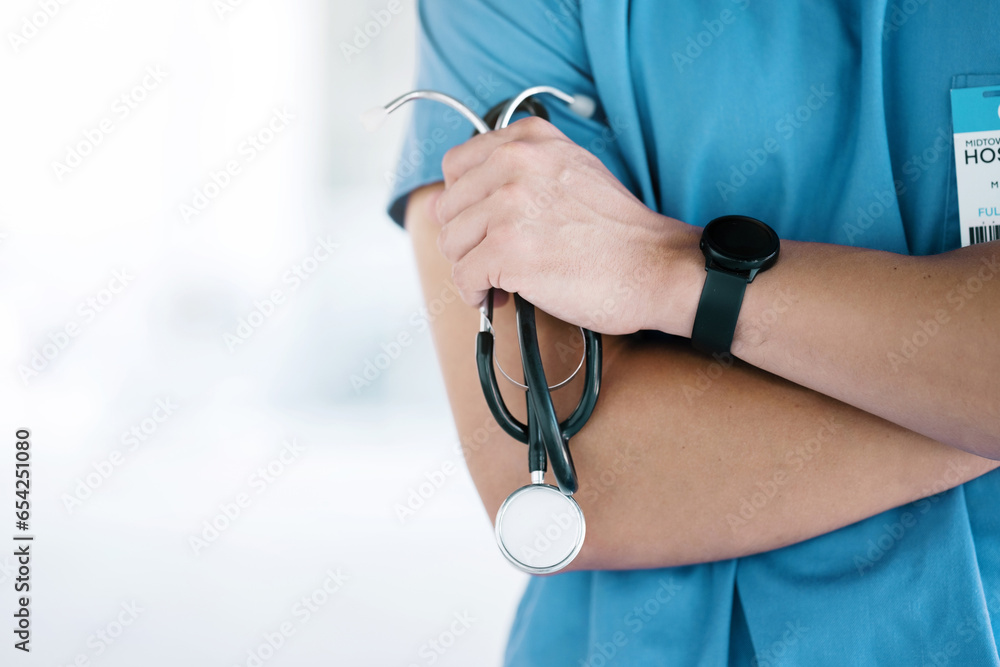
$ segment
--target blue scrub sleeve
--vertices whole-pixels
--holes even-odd
[[[496,104],[533,85],[552,85],[572,94],[583,94],[597,98],[584,44],[577,1],[555,0],[510,3],[497,0],[424,0],[417,3],[419,26],[417,88],[438,90],[456,97],[481,116]],[[401,155],[394,172],[385,175],[391,190],[388,212],[391,218],[402,226],[408,195],[416,188],[443,180],[441,162],[447,150],[469,139],[474,129],[460,114],[441,104],[420,100],[408,104],[412,114]],[[600,107],[594,119],[584,119],[570,112],[563,103],[549,96],[541,96],[553,123],[573,141],[593,152],[628,189],[635,191],[616,141],[623,129],[619,120],[603,118]]]

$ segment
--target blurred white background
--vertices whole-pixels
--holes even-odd
[[[163,665],[497,665],[524,580],[498,554],[487,519],[462,462],[426,327],[407,237],[382,212],[406,118],[394,116],[377,136],[361,130],[359,112],[410,89],[414,67],[415,11],[413,1],[255,0],[6,0],[0,13],[0,119],[0,618],[0,665],[156,666]],[[32,433],[32,639],[30,656],[14,650],[14,433],[20,427]],[[429,498],[402,521],[397,508],[421,490]],[[415,342],[390,358],[380,354],[403,331]]]

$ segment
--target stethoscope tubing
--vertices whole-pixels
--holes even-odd
[[[578,489],[578,482],[575,469],[568,445],[568,438],[564,437],[552,400],[545,375],[537,339],[535,308],[518,294],[514,294],[519,346],[521,350],[523,369],[529,405],[529,420],[534,416],[536,433],[548,456],[548,461],[560,489],[565,495],[573,495]]]
[[[495,358],[495,338],[492,326],[492,289],[481,309],[482,321],[476,344],[477,367],[486,400],[502,430],[512,437],[529,445],[529,469],[534,479],[537,473],[544,473],[548,460],[561,492],[570,497],[579,489],[568,440],[580,430],[592,414],[599,394],[602,359],[601,335],[583,328],[585,377],[583,394],[576,408],[565,422],[558,421],[545,375],[538,343],[534,306],[517,294],[514,294],[518,337],[526,388],[528,424],[521,424],[510,412],[502,398],[494,370]],[[505,129],[522,105],[532,108],[532,97],[541,94],[553,95],[567,104],[575,113],[588,117],[594,113],[593,99],[582,95],[574,96],[550,86],[535,86],[526,89],[496,109],[495,130]],[[366,123],[376,125],[386,116],[408,102],[418,99],[429,99],[445,104],[458,112],[474,126],[478,134],[491,131],[488,121],[481,118],[467,106],[450,95],[430,90],[415,90],[400,96],[383,107],[367,114]],[[534,112],[547,119],[544,106],[534,104]]]

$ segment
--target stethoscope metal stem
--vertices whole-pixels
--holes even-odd
[[[452,96],[432,90],[415,90],[401,96],[392,101],[384,107],[385,113],[390,114],[408,102],[419,99],[429,99],[449,106],[464,116],[476,129],[480,133],[486,133],[491,130],[484,121],[467,106]]]
[[[549,86],[536,86],[524,90],[513,98],[505,106],[504,111],[498,119],[495,129],[502,129],[507,127],[517,110],[523,102],[529,98],[539,94],[548,94],[556,97],[571,107],[577,102],[577,97],[568,94],[556,88]]]

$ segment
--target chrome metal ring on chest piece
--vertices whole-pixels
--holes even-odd
[[[586,528],[583,512],[573,498],[565,495],[556,487],[541,483],[534,483],[517,490],[510,495],[501,506],[496,517],[495,530],[498,546],[507,560],[520,569],[530,574],[546,574],[561,570],[577,556],[584,543]]]

